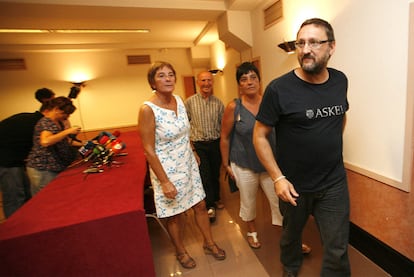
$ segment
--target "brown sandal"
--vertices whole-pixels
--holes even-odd
[[[205,254],[207,254],[211,255],[217,260],[223,260],[226,258],[226,254],[224,250],[220,248],[214,243],[214,244],[209,245],[205,245],[203,246]]]
[[[177,253],[176,256],[177,260],[181,265],[182,267],[187,269],[191,269],[196,267],[196,263],[192,257],[186,252],[182,253]]]

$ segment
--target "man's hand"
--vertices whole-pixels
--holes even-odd
[[[293,206],[297,206],[296,199],[299,195],[294,188],[293,184],[289,182],[285,177],[284,179],[277,181],[274,185],[276,194],[282,201],[291,203]]]

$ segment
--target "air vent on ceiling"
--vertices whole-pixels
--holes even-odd
[[[145,64],[151,64],[150,55],[128,55],[127,58],[128,65]]]
[[[282,18],[283,14],[282,0],[279,0],[277,1],[265,9],[264,10],[264,27],[265,29],[271,26],[276,23]]]
[[[26,68],[24,59],[0,59],[0,70],[25,70]]]

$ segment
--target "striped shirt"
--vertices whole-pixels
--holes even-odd
[[[222,117],[224,112],[224,106],[221,100],[214,96],[213,95],[209,96],[207,100],[203,99],[203,98],[199,92],[186,100],[185,104],[187,111],[188,116],[191,126],[191,135],[190,137],[191,141],[208,141],[215,140],[220,138],[221,124]]]

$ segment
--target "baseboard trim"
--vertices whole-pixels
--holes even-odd
[[[350,244],[368,258],[383,269],[385,271],[392,276],[404,277],[413,276],[414,268],[414,262],[392,248],[379,240],[361,228],[351,222],[350,227]]]

